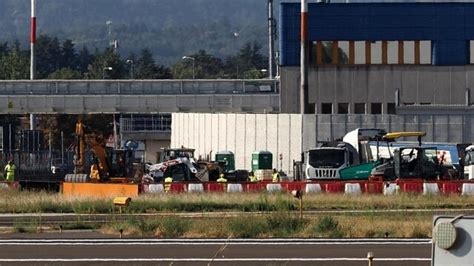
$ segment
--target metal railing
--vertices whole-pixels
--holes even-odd
[[[0,95],[111,95],[179,95],[186,94],[190,95],[197,94],[244,94],[267,93],[278,93],[278,80],[274,79],[258,79],[252,80],[244,79],[209,79],[207,80],[36,80],[32,81],[22,80],[14,80],[0,81]]]
[[[150,117],[141,117],[133,118],[135,117],[127,118],[122,118],[120,123],[122,132],[124,133],[139,132],[171,132],[171,114],[165,114],[161,115],[153,115]]]

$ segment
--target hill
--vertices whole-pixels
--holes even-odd
[[[247,41],[257,41],[266,49],[267,32],[266,23],[266,0],[236,0],[232,1],[220,0],[60,0],[42,0],[37,2],[38,34],[43,33],[63,39],[71,39],[79,48],[83,46],[102,49],[108,46],[110,39],[119,39],[119,52],[125,56],[131,53],[137,53],[143,48],[149,47],[160,64],[171,64],[184,55],[194,53],[201,49],[218,57],[223,57],[236,53]],[[6,41],[11,42],[17,38],[25,49],[28,45],[30,6],[30,1],[2,0],[0,4],[0,41]],[[279,1],[275,1],[276,8]]]

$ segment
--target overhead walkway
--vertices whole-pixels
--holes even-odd
[[[268,79],[250,80],[221,80],[66,80],[0,81],[0,114],[51,113],[85,114],[89,113],[158,113],[181,112],[224,112],[247,113],[268,113],[279,112],[280,98],[278,91],[277,81]]]

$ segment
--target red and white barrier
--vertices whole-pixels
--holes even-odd
[[[279,192],[290,192],[296,190],[301,190],[308,194],[315,193],[343,193],[351,195],[372,194],[394,195],[400,193],[408,193],[428,195],[439,194],[460,194],[468,196],[474,196],[474,182],[465,180],[453,181],[436,181],[424,182],[421,180],[402,180],[397,182],[363,181],[332,181],[310,182],[258,182],[224,183],[211,182],[201,183],[194,183],[176,182],[169,185],[169,193],[200,193],[204,192],[211,193],[225,193],[232,192],[236,193],[249,192],[268,192],[272,193]],[[145,193],[161,193],[165,192],[164,183],[158,183],[156,184],[144,184],[142,191]],[[14,187],[12,184],[0,183],[0,188]]]

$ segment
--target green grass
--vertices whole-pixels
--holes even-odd
[[[227,193],[218,193],[214,194],[166,194],[142,195],[133,199],[129,207],[123,209],[124,213],[149,213],[172,212],[225,212],[229,211],[244,212],[281,212],[294,211],[298,209],[298,201],[288,193]],[[451,209],[474,208],[474,197],[468,197],[456,195],[444,196],[428,196],[404,194],[393,196],[374,195],[348,196],[341,194],[321,194],[311,195],[304,195],[304,202],[303,207],[305,211],[338,210],[387,210],[400,209],[404,210],[413,209]],[[85,198],[70,198],[57,194],[52,194],[40,192],[5,191],[0,194],[0,213],[66,213],[89,214],[110,214],[119,212],[112,203],[112,198],[103,199]]]

